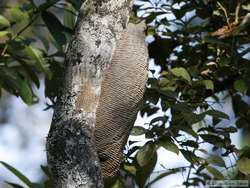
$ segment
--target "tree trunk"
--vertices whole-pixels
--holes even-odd
[[[96,109],[98,104],[100,93],[102,80],[104,72],[111,62],[112,56],[116,46],[116,41],[119,39],[121,31],[126,27],[129,17],[129,11],[133,2],[130,0],[86,0],[81,8],[73,38],[67,50],[65,61],[65,71],[62,85],[56,104],[51,126],[47,140],[47,153],[48,163],[53,175],[54,187],[59,188],[82,188],[103,187],[103,182],[98,158],[95,147],[93,134],[95,125]]]

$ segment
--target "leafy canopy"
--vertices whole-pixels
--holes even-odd
[[[231,139],[231,134],[241,130],[245,133],[249,134],[250,121],[249,117],[250,109],[249,103],[250,87],[250,43],[250,3],[246,0],[175,0],[169,1],[147,0],[137,0],[134,9],[135,16],[130,20],[136,22],[139,18],[147,21],[146,35],[152,40],[149,44],[149,54],[155,64],[161,67],[159,75],[155,75],[155,70],[150,70],[151,76],[148,81],[145,104],[140,114],[148,116],[157,115],[149,123],[148,129],[143,125],[134,127],[132,134],[136,136],[143,135],[148,140],[141,148],[132,141],[128,143],[128,150],[124,156],[124,162],[121,168],[123,172],[108,185],[108,187],[125,187],[123,178],[125,174],[131,177],[140,188],[149,187],[156,182],[167,176],[178,173],[184,173],[186,177],[183,182],[186,187],[204,185],[206,180],[213,179],[233,179],[249,177],[250,171],[249,165],[250,157],[250,147],[236,148]],[[0,18],[0,87],[16,96],[20,96],[25,103],[32,104],[38,101],[33,90],[33,85],[40,87],[39,76],[43,75],[45,79],[45,95],[54,103],[63,69],[64,54],[73,30],[77,14],[82,1],[73,0],[67,1],[51,0],[39,5],[31,0],[18,4],[2,3]],[[154,170],[157,159],[157,150],[161,147],[183,157],[188,161],[189,165],[165,170],[153,179],[148,179]],[[215,104],[220,104],[225,110],[225,100],[231,98],[235,117],[235,121],[224,112],[215,108]],[[35,186],[6,164],[2,163],[31,187]],[[235,160],[236,165],[227,165],[228,160]],[[207,145],[212,147],[212,151],[206,151]],[[165,112],[159,115],[158,110]]]

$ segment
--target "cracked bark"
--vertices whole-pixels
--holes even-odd
[[[75,29],[75,33],[67,51],[65,59],[65,71],[61,88],[56,104],[51,126],[46,143],[48,164],[52,171],[54,184],[54,188],[103,188],[103,183],[99,162],[94,143],[93,131],[95,124],[96,109],[99,99],[103,74],[106,69],[110,64],[117,40],[119,40],[121,31],[126,27],[129,16],[129,11],[133,2],[130,0],[87,0],[83,3]]]

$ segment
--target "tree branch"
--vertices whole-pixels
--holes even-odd
[[[66,66],[62,81],[61,89],[58,97],[52,122],[47,141],[47,152],[48,162],[54,177],[54,187],[58,188],[65,187],[90,188],[95,187],[103,187],[103,185],[98,157],[96,153],[93,136],[95,124],[96,109],[98,104],[100,93],[103,75],[106,69],[110,64],[117,40],[119,39],[121,31],[126,27],[128,20],[132,0],[93,0],[91,1],[86,1],[80,11],[74,35],[66,54],[65,62]]]

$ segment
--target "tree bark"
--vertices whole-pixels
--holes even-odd
[[[116,41],[119,40],[121,31],[126,27],[129,17],[129,12],[132,4],[132,0],[86,0],[81,8],[75,30],[75,33],[66,53],[65,64],[65,71],[60,92],[58,96],[54,114],[46,145],[47,151],[48,164],[52,171],[54,184],[54,188],[86,188],[103,187],[103,179],[102,181],[100,166],[94,143],[94,138],[93,134],[95,125],[96,110],[99,99],[103,75],[105,71],[110,65],[116,45]]]

